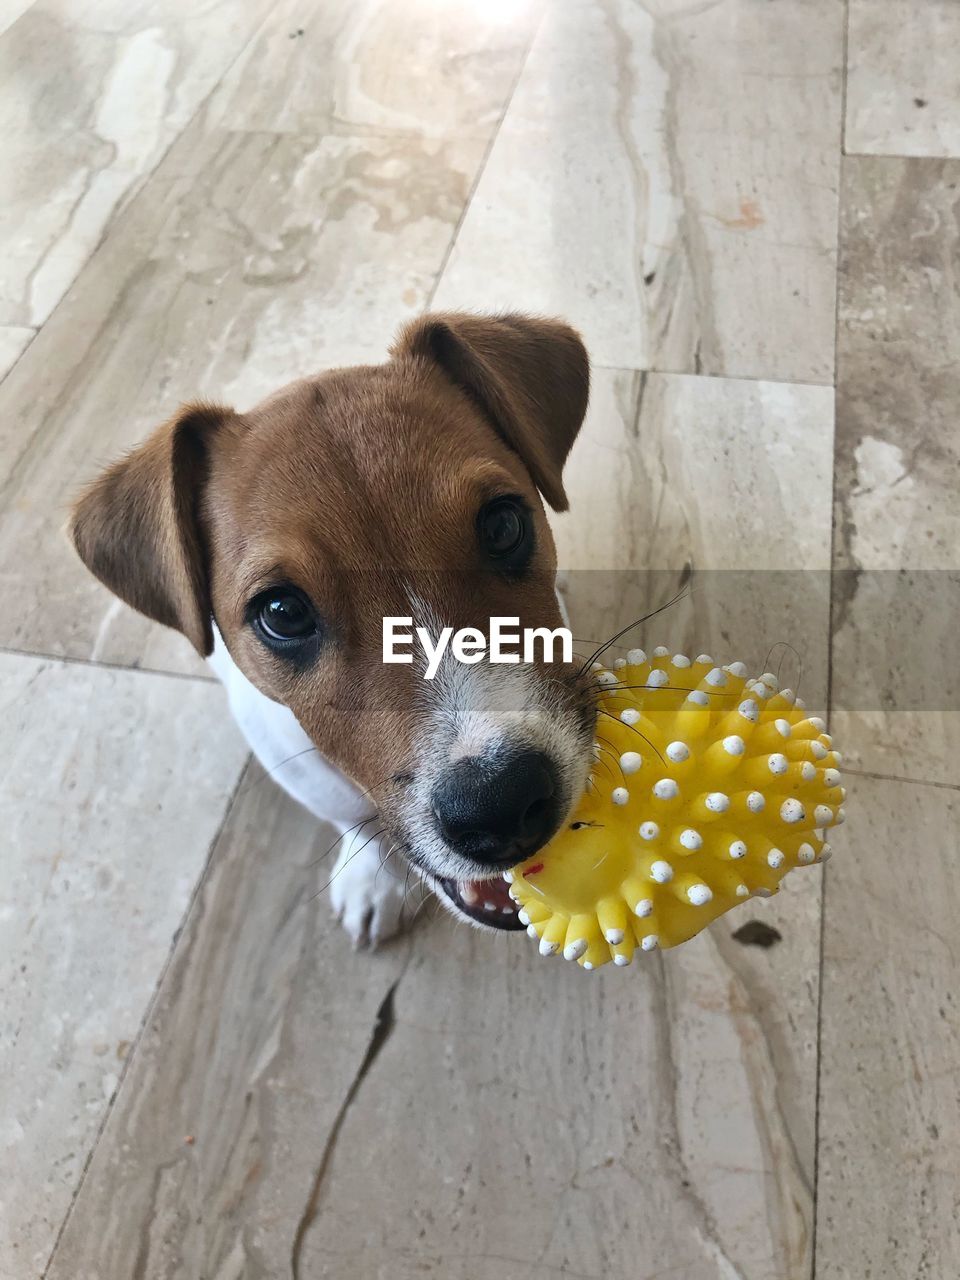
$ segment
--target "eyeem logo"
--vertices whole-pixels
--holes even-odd
[[[549,663],[556,661],[571,662],[573,651],[572,634],[568,628],[525,628],[520,630],[518,617],[490,617],[489,639],[480,629],[469,627],[456,631],[451,627],[444,627],[435,643],[428,629],[419,626],[413,629],[411,617],[388,616],[383,618],[383,662],[391,664],[411,664],[414,660],[413,652],[404,652],[399,649],[413,646],[415,638],[419,642],[426,659],[424,678],[433,679],[447,650],[457,662],[470,665],[486,660],[492,663],[531,663],[537,660],[537,644],[542,645],[542,660]],[[556,656],[558,641],[560,653]]]

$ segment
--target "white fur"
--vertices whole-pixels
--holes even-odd
[[[376,829],[376,809],[356,786],[318,752],[289,708],[266,697],[251,683],[233,661],[219,633],[215,632],[215,648],[208,661],[227,690],[231,711],[258,760],[281,787],[321,821],[331,824],[343,838],[335,865],[329,870],[331,908],[356,944],[375,946],[398,932],[402,924],[406,867],[378,838],[369,838]]]

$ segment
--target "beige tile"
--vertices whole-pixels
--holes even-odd
[[[210,684],[0,654],[0,826],[4,832],[0,948],[6,1034],[0,1047],[0,1077],[4,1082],[2,1149],[4,1214],[0,1218],[0,1273],[13,1278],[40,1275],[50,1253],[155,988],[247,752],[229,718],[221,690]]]
[[[55,308],[121,208],[150,173],[250,37],[267,6],[259,0],[199,6],[180,11],[159,0],[99,0],[79,7],[66,0],[37,0],[0,39],[0,174],[0,324],[40,326]]]
[[[334,924],[325,901],[314,896],[329,876],[332,834],[254,769],[244,780],[205,881],[64,1235],[50,1275],[91,1280],[126,1274],[131,1256],[139,1256],[145,1277],[168,1267],[181,1274],[242,1274],[242,1263],[275,1275],[281,1258],[288,1269],[294,1233],[339,1108],[362,1062],[380,1005],[408,961],[409,941],[372,955],[352,953],[348,936]]]
[[[960,1060],[960,1014],[956,996],[960,971],[956,924],[960,901],[959,833],[960,793],[942,788],[860,779],[845,832],[844,850],[828,866],[825,898],[817,1274],[827,1280],[863,1277],[950,1276],[956,1274],[960,1245],[956,1196],[960,1178],[960,1102],[957,1090],[957,1065]]]
[[[835,707],[831,713],[831,725],[838,744],[842,744],[845,766],[850,770],[889,778],[931,782],[940,785],[960,787],[960,712],[953,710],[854,711]],[[850,786],[857,787],[856,781],[851,777]]]
[[[955,409],[960,397],[960,223],[957,216],[960,161],[854,158],[845,162],[839,312],[833,706],[851,716],[858,764],[871,771],[948,782],[956,780],[960,745],[960,679],[956,676],[955,637],[960,618],[960,507],[957,500],[960,451]]]
[[[668,600],[681,585],[686,565],[693,571],[688,599],[623,638],[623,645],[668,643],[690,652],[710,651],[727,662],[738,658],[762,670],[773,664],[813,702],[825,702],[828,629],[833,391],[829,388],[673,375],[642,374],[596,369],[588,419],[566,470],[572,513],[553,519],[560,565],[571,570],[569,591],[576,637],[587,640],[603,637]]]
[[[34,4],[36,0],[3,0],[0,4],[0,36],[9,28]]]
[[[956,209],[960,184],[960,161],[854,158],[844,161],[838,316],[837,460],[837,568],[902,569],[956,569],[960,537],[960,505],[955,501],[960,442],[956,427],[956,407],[960,392],[960,218]]]
[[[906,0],[851,0],[849,18],[847,93],[845,138],[847,153],[960,158],[960,99],[957,67],[960,56],[960,10],[953,0],[928,0],[918,5]]]
[[[583,330],[595,361],[610,366],[832,383],[842,9],[829,0],[800,5],[735,3],[691,6],[668,0],[649,5],[574,0],[548,9],[437,293],[436,305],[521,308],[564,315]]]
[[[0,390],[0,473],[8,476],[0,495],[0,571],[20,602],[0,624],[0,644],[150,667],[195,670],[195,659],[183,638],[149,625],[116,603],[80,568],[59,532],[69,497],[99,466],[169,416],[181,401],[203,395],[244,408],[288,380],[326,366],[382,359],[397,323],[422,309],[469,190],[482,144],[410,138],[295,137],[264,134],[202,134],[198,128],[176,146]],[[38,549],[25,563],[23,547]]]
[[[652,964],[631,975],[604,974],[588,980],[566,966],[544,964],[521,939],[512,943],[517,953],[445,926],[426,933],[396,994],[397,1027],[340,1132],[302,1255],[302,1275],[341,1275],[364,1263],[372,1274],[445,1276],[453,1280],[492,1280],[506,1274],[635,1275],[638,1258],[650,1259],[648,1271],[702,1278],[803,1276],[809,1235],[809,1191],[778,1103],[777,1068],[749,993],[706,938],[692,944],[684,965]],[[403,1102],[409,1083],[430,1079],[428,1102]],[[435,973],[444,972],[444,999],[437,1000]],[[373,1231],[363,1206],[379,1206]]]
[[[834,576],[833,714],[848,762],[854,768],[896,777],[960,785],[960,672],[956,660],[956,639],[960,626],[960,564],[954,573],[941,569],[843,571]],[[856,513],[856,494],[851,506]]]
[[[8,326],[0,326],[0,382],[5,377],[35,335],[35,330],[26,327]]]
[[[830,507],[834,401],[833,389],[745,380],[637,373],[600,368],[593,371],[589,416],[572,452],[565,477],[574,515],[555,519],[561,563],[568,568],[592,568],[599,560],[611,568],[682,569],[688,562],[705,570],[830,569]]]
[[[488,138],[502,114],[543,7],[542,0],[507,0],[497,3],[450,4],[448,0],[337,0],[306,9],[298,0],[289,0],[275,7],[257,38],[248,45],[212,98],[207,119],[229,128],[293,132],[414,133],[419,136]]]
[[[797,1139],[788,1111],[798,1101],[812,1114],[813,1075],[792,1095],[805,1048],[799,1028],[785,1047],[768,1021],[771,992],[788,976],[796,987],[815,982],[815,969],[779,967],[802,959],[791,943],[752,956],[727,937],[727,925],[654,963],[588,976],[571,966],[542,961],[524,936],[493,938],[427,913],[412,935],[375,956],[354,954],[314,892],[326,877],[326,835],[267,783],[240,796],[60,1244],[50,1280],[98,1280],[126,1273],[134,1256],[144,1274],[238,1275],[377,1276],[488,1280],[507,1274],[635,1275],[638,1258],[651,1259],[650,1269],[702,1280],[806,1276],[813,1125]]]

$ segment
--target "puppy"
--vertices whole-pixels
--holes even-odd
[[[517,315],[490,317],[438,313],[407,324],[384,365],[336,370],[294,382],[245,414],[212,404],[191,404],[93,482],[74,506],[70,528],[75,548],[93,574],[128,605],[184,634],[225,683],[234,715],[258,758],[288,792],[344,836],[331,887],[333,907],[357,943],[377,943],[401,926],[406,872],[412,866],[453,912],[487,928],[521,928],[501,873],[545,843],[568,818],[586,783],[596,716],[591,674],[571,662],[461,663],[447,650],[430,680],[421,661],[384,665],[384,618],[402,616],[436,636],[443,627],[488,629],[492,616],[519,618],[520,626],[554,629],[563,622],[555,587],[556,555],[541,497],[557,511],[567,509],[561,471],[587,409],[589,363],[580,337],[564,324]]]

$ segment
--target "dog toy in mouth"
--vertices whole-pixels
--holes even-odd
[[[839,760],[822,720],[805,715],[802,702],[768,673],[748,682],[742,662],[719,668],[706,654],[691,660],[658,647],[649,658],[637,648],[607,670],[598,667],[599,703],[593,769],[582,802],[565,829],[539,852],[506,874],[510,895],[520,905],[520,919],[545,956],[559,952],[590,970],[608,961],[628,965],[637,946],[645,951],[675,946],[693,937],[714,919],[750,897],[773,895],[788,869],[825,861],[830,852],[824,830],[843,821]]]

